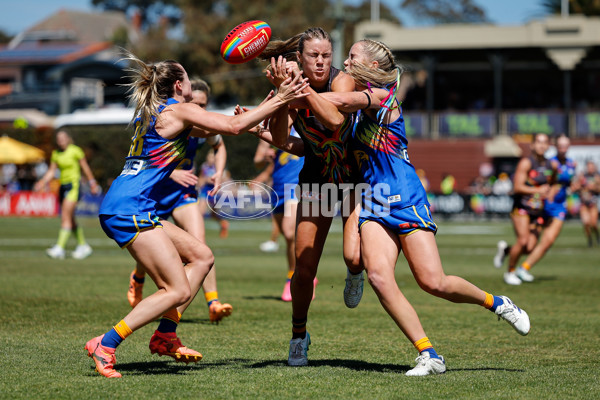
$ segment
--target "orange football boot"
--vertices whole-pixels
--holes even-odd
[[[149,345],[150,350],[152,354],[158,353],[160,357],[164,355],[174,358],[178,362],[183,362],[187,364],[191,362],[199,362],[202,358],[202,354],[196,351],[183,346],[180,340],[176,335],[176,333],[163,333],[156,330],[151,339]]]
[[[134,278],[135,271],[130,275],[129,288],[127,294],[127,298],[132,308],[133,308],[141,301],[143,297],[142,293],[144,284],[142,283],[138,283]]]
[[[96,367],[96,371],[108,378],[120,378],[123,376],[113,368],[115,363],[116,363],[115,350],[114,348],[109,348],[101,345],[101,342],[104,335],[102,335],[89,340],[86,344],[84,348],[88,352],[88,356],[94,360]]]
[[[213,301],[209,307],[209,318],[211,322],[219,322],[225,317],[230,316],[234,308],[230,304],[226,303],[222,304],[218,301]]]

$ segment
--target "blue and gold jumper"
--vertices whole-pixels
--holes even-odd
[[[135,132],[132,138],[130,150],[126,158],[125,165],[120,175],[114,180],[101,205],[99,212],[100,222],[106,234],[117,242],[121,247],[125,247],[133,242],[140,231],[162,226],[157,215],[157,203],[160,199],[169,194],[167,184],[171,172],[180,164],[185,157],[188,145],[188,137],[192,127],[186,129],[173,139],[165,139],[156,132],[156,117],[152,118],[146,129],[142,131],[142,122],[139,117],[134,122]],[[178,103],[176,99],[170,98],[158,108],[159,113],[163,111],[165,107]]]
[[[409,234],[418,229],[425,229],[436,232],[437,228],[431,217],[426,193],[408,156],[407,141],[402,112],[396,120],[388,124],[382,123],[388,108],[384,107],[377,112],[378,121],[374,121],[363,111],[358,112],[353,134],[352,151],[355,157],[361,183],[364,188],[360,190],[362,205],[359,227],[369,221],[378,222],[397,234]]]

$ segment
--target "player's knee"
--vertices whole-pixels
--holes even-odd
[[[210,269],[214,263],[214,256],[212,252],[208,246],[203,244],[195,247],[191,253],[189,262],[192,263],[204,265],[208,265]]]
[[[189,285],[181,285],[171,291],[172,295],[172,303],[173,301],[172,307],[177,307],[184,304],[190,300],[192,296],[191,289]]]
[[[297,281],[298,282],[310,282],[312,285],[312,282],[316,275],[316,271],[314,271],[310,268],[306,268],[302,267],[302,265],[297,263],[294,273],[294,275],[293,279]]]
[[[528,247],[529,241],[529,237],[524,237],[522,238],[518,238],[517,243],[518,245],[524,249],[525,249]]]
[[[383,287],[383,286],[386,282],[386,280],[382,274],[375,270],[369,270],[369,274],[368,272],[367,277],[369,283],[374,290],[379,291],[379,289]]]
[[[356,256],[348,254],[344,254],[344,260],[347,267],[352,273],[358,273],[364,269],[360,261],[360,256]]]
[[[438,297],[442,297],[447,291],[447,287],[444,279],[434,276],[428,276],[430,277],[425,277],[417,280],[420,287],[426,292],[430,294]]]
[[[290,228],[292,229],[284,229],[283,228],[282,233],[286,242],[291,243],[294,241],[295,237],[295,228]]]

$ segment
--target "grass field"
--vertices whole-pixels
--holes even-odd
[[[416,351],[383,310],[369,285],[358,309],[345,309],[342,298],[345,270],[341,256],[340,221],[335,221],[319,268],[317,294],[310,311],[308,328],[312,337],[308,368],[290,368],[286,364],[291,325],[291,305],[279,300],[286,273],[283,253],[263,254],[257,246],[269,236],[270,222],[233,222],[229,239],[219,239],[214,221],[207,222],[208,241],[215,254],[220,298],[234,306],[234,314],[219,325],[210,324],[202,293],[184,315],[178,331],[183,343],[203,353],[202,362],[187,366],[149,354],[148,341],[157,324],[151,324],[134,333],[118,348],[116,369],[124,374],[121,380],[107,380],[96,373],[82,346],[88,339],[103,333],[130,311],[125,297],[132,261],[127,251],[121,250],[102,233],[96,218],[81,220],[95,253],[88,260],[50,260],[43,250],[54,243],[59,219],[2,218],[0,233],[0,399],[28,398],[219,399],[247,398],[282,399],[600,399],[600,248],[587,248],[579,222],[569,223],[548,255],[533,271],[536,282],[513,288],[502,283],[501,272],[490,265],[497,240],[514,238],[508,222],[463,223],[438,221],[440,229],[437,239],[446,272],[464,277],[488,292],[507,295],[531,315],[532,333],[522,338],[510,326],[479,306],[451,304],[419,290],[403,258],[398,262],[396,276],[398,283],[419,314],[424,327],[439,353],[446,357],[448,370],[444,375],[410,379],[403,374],[414,365]]]

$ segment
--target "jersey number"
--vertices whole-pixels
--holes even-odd
[[[146,134],[146,130],[142,131],[142,126],[141,121],[136,122],[136,127],[134,135],[132,138],[132,141],[129,152],[128,157],[133,156],[139,156],[142,154],[144,139],[144,135]]]

